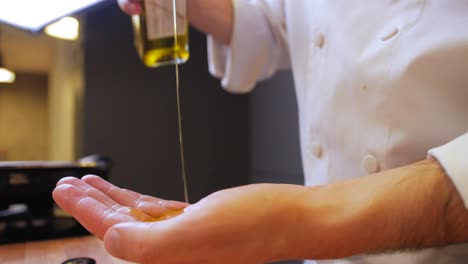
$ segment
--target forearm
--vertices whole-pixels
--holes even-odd
[[[326,186],[310,188],[306,190],[302,199],[299,217],[295,218],[297,230],[290,232],[289,240],[293,242],[284,251],[288,253],[282,257],[293,258],[331,259],[353,256],[352,255],[403,249],[415,249],[446,245],[455,243],[468,242],[468,212],[453,185],[435,160],[426,160],[412,165]]]
[[[234,20],[234,13],[232,0],[188,0],[187,3],[189,20],[192,25],[203,32],[212,36],[221,43],[228,45],[230,42]]]

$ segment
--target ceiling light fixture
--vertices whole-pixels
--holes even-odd
[[[0,67],[0,83],[12,83],[14,82],[16,77],[14,72],[12,72],[12,71],[2,67]]]
[[[64,17],[62,18],[56,22],[49,25],[45,28],[45,32],[50,36],[62,39],[69,40],[74,40],[78,39],[79,35],[79,23],[77,19],[72,17]]]
[[[12,83],[14,82],[16,77],[14,72],[6,68],[5,67],[3,63],[2,50],[2,34],[1,36],[2,25],[0,25],[0,83]]]
[[[40,0],[0,0],[0,20],[11,25],[27,30],[35,32],[39,32],[46,26],[52,22],[64,17],[85,9],[102,2],[114,2],[107,0]]]

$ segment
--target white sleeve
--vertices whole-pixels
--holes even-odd
[[[461,196],[464,201],[466,207],[468,208],[468,133],[454,140],[447,144],[429,151],[429,155],[435,157],[441,164],[445,170],[447,174],[452,180],[457,189]]]
[[[284,13],[284,0],[233,0],[234,12],[234,23],[230,46],[228,47],[219,43],[208,35],[208,57],[210,73],[214,76],[222,79],[222,86],[228,91],[234,93],[245,93],[251,91],[257,82],[263,80],[272,76],[277,71],[289,67],[289,53],[287,45],[285,20]]]

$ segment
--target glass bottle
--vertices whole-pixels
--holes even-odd
[[[186,0],[141,0],[142,13],[132,16],[132,20],[134,32],[135,46],[142,61],[147,67],[156,67],[173,64],[180,64],[186,62],[189,58],[189,48],[188,25]]]

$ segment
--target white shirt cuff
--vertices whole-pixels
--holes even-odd
[[[214,76],[222,79],[222,85],[225,90],[234,93],[246,93],[251,91],[259,80],[262,80],[272,76],[279,68],[285,68],[289,66],[289,56],[285,57],[285,44],[279,40],[275,33],[278,29],[279,22],[272,25],[271,19],[277,17],[271,14],[267,16],[264,10],[257,1],[233,0],[234,14],[234,23],[230,46],[226,46],[218,42],[213,38],[208,35],[208,60],[210,73]]]
[[[461,196],[464,201],[466,207],[468,208],[468,133],[454,140],[447,144],[429,151],[429,155],[430,155],[437,159],[445,170],[447,174],[451,179]]]

